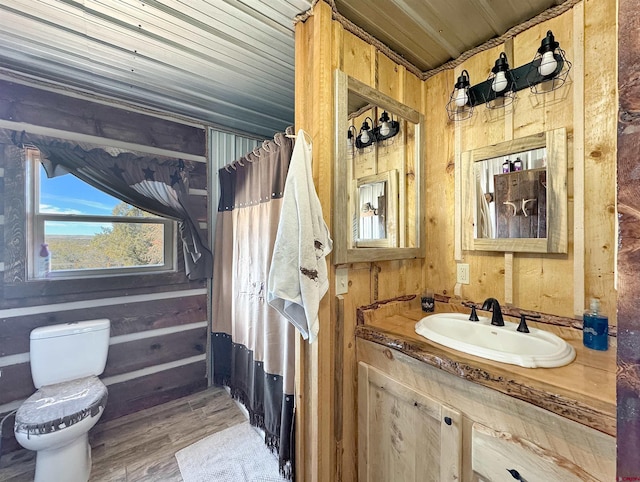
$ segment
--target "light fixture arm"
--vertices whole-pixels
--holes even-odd
[[[350,125],[348,128],[347,138],[348,146],[352,147],[354,143],[357,136],[357,130],[354,125]]]

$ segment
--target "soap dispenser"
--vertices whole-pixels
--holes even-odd
[[[600,311],[600,300],[593,297],[590,301],[590,307],[585,312],[583,316],[583,344],[588,348],[596,350],[604,351],[608,349],[608,317]]]

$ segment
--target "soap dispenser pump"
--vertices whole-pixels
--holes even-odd
[[[588,348],[596,350],[604,351],[608,349],[608,317],[600,311],[600,300],[593,297],[590,301],[590,307],[585,312],[583,316],[583,344]]]

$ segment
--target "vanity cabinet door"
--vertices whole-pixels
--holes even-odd
[[[358,374],[358,469],[360,482],[376,482],[380,481],[399,482],[460,481],[461,454],[461,417],[460,413],[421,393],[390,378],[380,371],[364,363],[360,363]]]
[[[516,480],[524,482],[595,482],[599,480],[588,473],[571,461],[523,438],[504,432],[496,431],[475,422],[472,429],[472,467],[474,472],[482,482],[512,482]]]

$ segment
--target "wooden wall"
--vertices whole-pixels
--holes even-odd
[[[29,332],[36,327],[97,318],[111,319],[111,338],[106,369],[102,377],[109,390],[109,399],[102,421],[112,419],[204,389],[207,385],[206,363],[207,339],[207,281],[188,282],[184,273],[181,246],[178,247],[178,272],[172,273],[75,280],[44,280],[24,281],[26,232],[24,151],[7,141],[6,134],[13,129],[105,146],[118,146],[152,154],[182,158],[194,167],[190,181],[194,203],[202,207],[198,217],[204,240],[208,244],[208,176],[206,160],[206,133],[203,126],[193,126],[73,95],[0,80],[0,129],[5,135],[0,142],[0,259],[0,417],[16,408],[35,391],[30,375],[29,356]],[[5,452],[15,448],[11,418],[5,425],[2,448]]]
[[[616,2],[597,0],[579,4],[565,13],[529,29],[502,45],[477,54],[458,66],[454,71],[445,71],[426,80],[427,99],[427,251],[428,255],[425,281],[439,292],[481,302],[489,295],[516,307],[567,317],[580,316],[590,296],[599,297],[611,323],[615,326],[616,294],[614,285],[616,238],[616,122],[616,59],[614,55],[602,56],[603,51],[615,52]],[[456,230],[454,224],[456,166],[461,152],[561,127],[567,128],[568,137],[569,249],[566,255],[511,254],[456,250]],[[513,105],[501,110],[491,110],[479,105],[470,120],[452,123],[442,112],[457,75],[464,69],[468,70],[472,84],[485,80],[498,55],[505,50],[512,66],[519,66],[531,60],[547,30],[552,30],[573,65],[569,81],[559,90],[543,95],[536,95],[527,90],[520,91]],[[456,261],[469,263],[471,284],[456,286]],[[430,210],[428,206],[446,206],[448,209]]]
[[[323,300],[320,316],[321,324],[318,342],[312,345],[302,344],[303,377],[299,404],[307,415],[300,438],[302,443],[297,456],[301,481],[319,481],[356,480],[356,435],[355,431],[356,395],[355,327],[357,307],[403,294],[420,292],[425,260],[411,260],[353,264],[339,267],[348,269],[349,291],[344,295],[335,296],[335,266],[330,268],[330,291]],[[426,105],[422,81],[378,52],[374,48],[343,29],[340,24],[331,20],[331,10],[328,4],[320,1],[314,8],[314,15],[305,22],[298,24],[296,32],[296,129],[303,128],[312,135],[314,148],[313,165],[314,179],[323,207],[324,219],[330,227],[333,209],[345,209],[332,205],[334,122],[333,73],[336,68],[423,113]]]
[[[314,139],[314,179],[329,227],[335,210],[344,208],[332,205],[332,189],[334,126],[333,70],[337,68],[426,114],[426,222],[424,238],[427,248],[426,259],[352,264],[337,268],[348,268],[349,290],[345,295],[335,295],[335,266],[330,269],[330,291],[321,304],[319,341],[313,345],[299,344],[300,361],[298,462],[300,479],[307,481],[356,480],[356,361],[354,334],[356,307],[397,296],[418,293],[427,286],[442,294],[481,302],[488,296],[511,302],[516,307],[569,318],[581,315],[586,298],[597,295],[615,325],[616,175],[616,58],[603,52],[616,52],[616,4],[606,0],[594,0],[577,4],[572,10],[530,29],[501,46],[476,54],[454,70],[445,71],[422,81],[332,20],[331,7],[325,2],[317,3],[310,18],[296,27],[296,128],[304,128]],[[535,255],[461,251],[455,226],[457,158],[466,150],[565,126],[568,132],[569,252],[565,255]],[[507,50],[512,67],[529,62],[550,28],[574,65],[569,84],[557,92],[538,98],[525,89],[514,106],[503,111],[489,111],[480,105],[472,119],[456,125],[447,119],[445,107],[457,75],[463,68],[469,71],[473,84],[486,79],[500,51]],[[456,260],[470,264],[471,284],[456,286]]]

